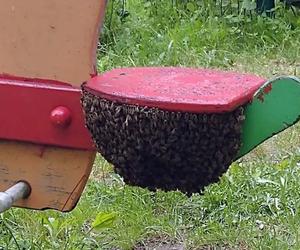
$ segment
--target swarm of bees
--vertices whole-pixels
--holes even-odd
[[[217,114],[202,114],[182,112],[175,112],[139,106],[118,103],[97,97],[83,88],[82,103],[85,114],[87,127],[91,133],[98,150],[107,161],[114,165],[115,172],[122,176],[126,184],[147,188],[152,191],[160,189],[165,191],[178,190],[188,195],[201,192],[205,186],[218,181],[220,176],[226,171],[236,156],[241,145],[241,129],[244,118],[242,106],[232,112]]]

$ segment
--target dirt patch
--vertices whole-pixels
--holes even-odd
[[[185,250],[184,244],[182,243],[175,242],[169,239],[160,236],[152,238],[151,238],[138,243],[133,249],[134,250]]]
[[[184,246],[180,244],[174,244],[176,245],[170,244],[158,244],[151,245],[151,244],[149,245],[137,246],[133,249],[136,250],[185,250]]]
[[[195,248],[195,250],[249,250],[249,248],[244,242],[240,242],[238,245],[234,246],[227,244],[223,243],[225,244],[208,245],[204,245],[198,248]]]
[[[138,243],[132,250],[248,250],[250,249],[245,242],[241,242],[236,245],[227,244],[227,243],[214,244],[210,244],[199,246],[200,247],[194,246],[186,247],[184,243],[179,243],[166,238],[160,237],[155,237]]]

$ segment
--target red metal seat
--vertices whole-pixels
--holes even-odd
[[[132,104],[151,107],[155,107],[167,110],[203,113],[214,113],[230,111],[250,101],[254,94],[262,85],[266,80],[254,75],[216,70],[172,67],[148,68],[144,68],[123,68],[115,69],[93,78],[87,83],[85,87],[98,96],[110,100],[128,104]]]

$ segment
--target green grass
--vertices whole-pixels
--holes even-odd
[[[149,249],[169,243],[183,245],[188,249],[300,249],[300,140],[299,136],[300,125],[296,123],[294,127],[268,141],[251,153],[233,164],[230,169],[222,178],[220,182],[207,188],[204,195],[195,195],[189,198],[178,192],[160,192],[154,193],[138,188],[126,186],[118,175],[114,174],[111,166],[98,156],[91,178],[77,207],[71,213],[61,213],[54,211],[34,211],[14,209],[0,215],[0,249],[60,249],[131,249],[135,246],[148,245]],[[271,77],[280,74],[300,75],[300,19],[290,11],[279,8],[275,19],[246,15],[235,16],[228,13],[222,14],[207,0],[192,11],[190,6],[180,2],[173,6],[170,1],[154,1],[128,0],[125,5],[130,15],[124,19],[117,15],[117,11],[121,8],[120,1],[115,1],[114,11],[112,15],[109,7],[105,28],[102,33],[102,44],[99,49],[99,70],[104,71],[115,67],[153,65],[173,65],[230,69],[246,72],[251,72],[267,77]],[[116,214],[116,219],[111,227],[95,230],[91,229],[91,224],[100,212]]]
[[[239,69],[243,71],[253,72],[268,76],[274,74],[274,65],[287,66],[286,71],[279,67],[280,73],[286,73],[293,74],[299,70],[300,38],[300,19],[291,12],[278,8],[276,20],[258,16],[251,17],[242,15],[237,16],[227,15],[220,16],[216,9],[211,17],[206,11],[200,8],[193,12],[184,11],[184,7],[177,9],[172,6],[171,1],[166,1],[150,5],[138,0],[127,0],[127,8],[130,14],[124,21],[116,15],[117,7],[112,18],[108,18],[102,38],[103,44],[100,50],[99,59],[99,70],[104,71],[118,66],[171,65],[180,65],[196,67],[215,67],[229,69]],[[111,16],[110,11],[107,16]],[[207,4],[211,2],[206,0]]]

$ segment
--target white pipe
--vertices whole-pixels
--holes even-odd
[[[7,210],[12,207],[14,203],[18,200],[26,198],[29,196],[31,189],[29,185],[25,182],[21,182],[23,181],[16,183],[16,184],[5,191],[4,192],[0,192],[0,213],[1,213]]]

